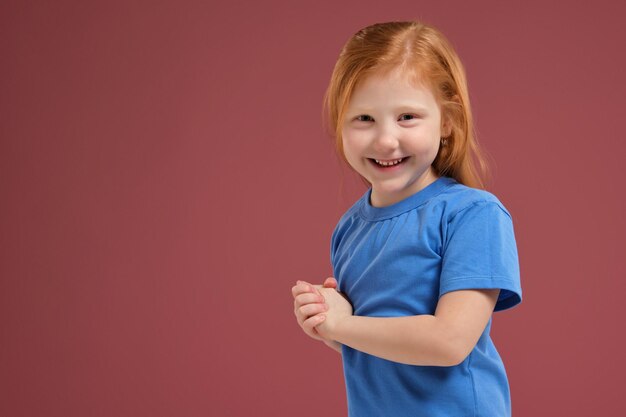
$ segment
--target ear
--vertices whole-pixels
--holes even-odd
[[[442,120],[442,125],[440,130],[441,132],[441,137],[444,138],[445,138],[451,135],[452,131],[451,126],[447,118],[444,120]]]
[[[449,114],[449,110],[442,109],[441,118],[441,136],[445,138],[452,134],[452,127],[453,123],[451,119]],[[458,95],[454,95],[451,100],[451,101],[456,103],[460,106],[460,101]]]
[[[452,128],[451,123],[449,119],[446,114],[442,114],[442,118],[440,131],[442,139],[443,138],[445,138],[451,135],[452,131]]]

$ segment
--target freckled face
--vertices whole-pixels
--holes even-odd
[[[377,207],[387,206],[398,202],[421,190],[438,178],[432,164],[439,149],[441,134],[441,115],[438,103],[428,87],[413,84],[400,71],[395,70],[388,74],[374,74],[361,81],[355,89],[348,105],[342,128],[343,149],[347,160],[354,170],[370,182],[372,187],[371,204]]]

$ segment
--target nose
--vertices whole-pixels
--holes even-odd
[[[375,139],[373,145],[375,150],[382,155],[388,154],[395,150],[399,146],[398,133],[393,126],[385,125],[380,124],[378,130],[377,130]]]

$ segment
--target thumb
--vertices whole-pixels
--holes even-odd
[[[336,289],[338,285],[336,279],[333,277],[328,277],[324,282],[323,287],[326,288],[334,288]]]

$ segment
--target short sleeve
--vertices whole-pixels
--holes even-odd
[[[518,255],[511,216],[499,203],[492,201],[482,201],[474,203],[455,214],[447,224],[442,253],[442,265],[439,296],[451,291],[467,289],[501,289],[494,312],[510,308],[520,303],[522,296]]]

